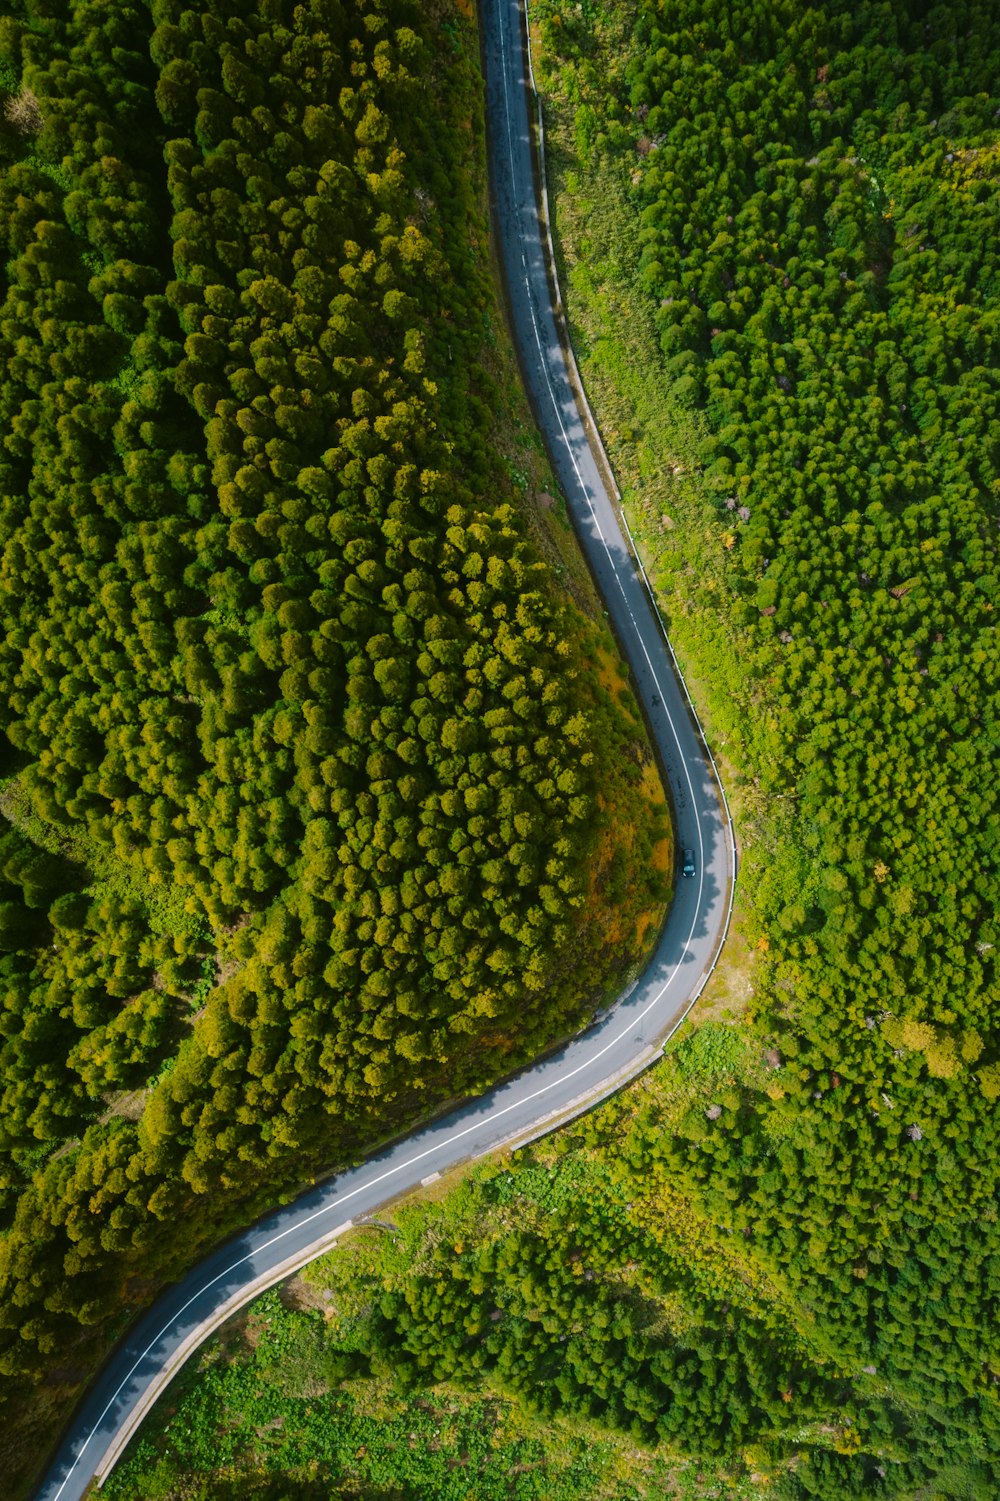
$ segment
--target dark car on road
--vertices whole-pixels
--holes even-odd
[[[695,873],[695,861],[693,849],[685,848],[682,851],[682,873],[684,877],[692,877]]]

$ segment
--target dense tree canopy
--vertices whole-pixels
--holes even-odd
[[[29,0],[0,17],[0,81],[7,95],[0,141],[0,433],[0,687],[7,741],[3,808],[16,825],[0,848],[2,1191],[0,1371],[30,1377],[88,1325],[100,1340],[121,1309],[222,1225],[451,1096],[476,1088],[573,1025],[637,960],[667,890],[648,853],[669,831],[640,722],[585,584],[564,591],[518,500],[524,485],[495,447],[495,413],[510,401],[507,356],[486,357],[496,321],[482,198],[482,122],[469,21],[404,0],[218,0],[206,6]],[[181,1242],[169,1232],[198,1203],[209,1205]],[[639,874],[624,880],[631,841]]]
[[[998,1001],[997,689],[998,221],[996,84],[1000,47],[995,7],[981,3],[714,3],[563,5],[539,0],[538,16],[567,169],[570,285],[580,289],[596,387],[621,386],[641,326],[652,398],[628,414],[643,446],[633,483],[650,557],[680,646],[696,668],[751,811],[742,877],[760,957],[755,981],[761,1038],[778,1063],[766,1089],[741,1087],[711,1121],[699,1109],[675,1139],[671,1158],[713,1220],[747,1238],[761,1262],[799,1298],[842,1361],[874,1369],[896,1402],[924,1418],[916,1465],[899,1486],[930,1483],[995,1486],[999,1453],[995,1129],[1000,1080]],[[860,1459],[855,1471],[799,1468],[794,1493],[839,1497],[883,1484]],[[882,1464],[899,1458],[885,1433],[870,1441]],[[644,495],[660,485],[662,513],[642,518]],[[619,333],[614,319],[624,305],[634,317]]]
[[[563,955],[594,894],[575,873],[593,852],[597,755],[627,733],[585,686],[572,633],[491,460],[469,202],[449,194],[463,118],[436,132],[397,106],[414,80],[441,82],[444,56],[417,10],[323,11],[328,34],[351,44],[308,52],[315,13],[272,5],[250,18],[157,11],[146,52],[95,11],[9,28],[9,374],[19,393],[5,414],[11,626],[3,654],[21,799],[53,830],[84,830],[157,891],[183,891],[191,920],[169,957],[126,896],[102,899],[20,837],[4,848],[0,931],[11,968],[11,1095],[12,1229],[5,1240],[12,1372],[121,1295],[127,1270],[170,1264],[142,1248],[207,1186],[257,1187],[262,1159],[316,1161],[393,1091],[388,1118],[402,1120],[443,1076],[477,1078],[527,994],[526,1033],[572,1013]],[[995,1494],[1000,1455],[995,1117],[1000,1081],[996,962],[997,444],[997,21],[988,4],[609,0],[535,5],[558,110],[571,113],[574,183],[602,206],[573,248],[579,273],[636,311],[623,340],[652,329],[651,406],[635,424],[639,480],[691,470],[646,536],[679,643],[698,671],[747,803],[746,922],[758,954],[749,1064],[710,1031],[677,1060],[702,1081],[603,1121],[605,1165],[486,1178],[462,1221],[334,1272],[345,1355],[380,1359],[408,1381],[493,1379],[534,1404],[768,1474],[769,1493],[790,1499]],[[141,1120],[90,1124],[76,1153],[49,1155],[104,1087],[125,1088],[167,1060]],[[162,126],[156,145],[115,145],[154,88]],[[59,1036],[60,1111],[37,1082],[47,1028]],[[179,1051],[171,1041],[201,976],[207,1008]],[[287,74],[291,110],[258,80]]]

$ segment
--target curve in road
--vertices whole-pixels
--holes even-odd
[[[643,1069],[691,1008],[712,969],[728,925],[736,866],[731,826],[709,753],[690,710],[654,607],[629,552],[612,496],[586,434],[559,335],[538,211],[530,120],[526,35],[518,0],[480,0],[495,229],[507,285],[510,315],[524,379],[587,556],[634,677],[671,790],[678,842],[696,852],[696,876],[680,881],[654,956],[641,977],[602,1022],[513,1078],[268,1216],[208,1257],[157,1301],[114,1353],[79,1407],[37,1495],[38,1501],[79,1501],[93,1480],[105,1478],[152,1402],[194,1349],[235,1309],[327,1248],[348,1224],[456,1165],[515,1140],[524,1140],[579,1112]]]

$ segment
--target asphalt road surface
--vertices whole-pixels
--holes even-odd
[[[557,333],[536,200],[530,126],[534,100],[527,84],[523,23],[517,0],[481,0],[491,175],[499,248],[506,275],[510,312],[525,382],[606,607],[629,662],[671,788],[678,846],[694,850],[695,875],[678,879],[673,904],[653,959],[639,980],[599,1025],[473,1102],[276,1211],[215,1252],[160,1298],[110,1359],[78,1409],[37,1495],[39,1501],[79,1501],[94,1477],[106,1473],[110,1458],[186,1342],[193,1349],[222,1306],[247,1298],[283,1266],[322,1248],[333,1230],[380,1208],[387,1200],[552,1118],[566,1117],[641,1066],[690,1009],[717,954],[727,925],[735,862],[731,834],[712,767],[672,666],[670,652],[625,542],[614,505],[586,437]]]

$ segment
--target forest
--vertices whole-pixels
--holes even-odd
[[[261,1312],[295,1369],[315,1372],[308,1398],[281,1407],[281,1439],[260,1438],[275,1403],[259,1366],[211,1364],[151,1427],[116,1481],[116,1496],[135,1501],[158,1476],[171,1496],[205,1474],[248,1495],[338,1496],[377,1476],[389,1495],[422,1498],[447,1485],[402,1450],[402,1431],[462,1434],[461,1464],[484,1496],[506,1494],[454,1415],[458,1401],[496,1397],[536,1427],[548,1471],[526,1495],[801,1501],[992,1501],[1000,1485],[1000,1233],[997,1228],[997,708],[997,301],[1000,24],[991,5],[719,0],[532,0],[532,17],[569,314],[582,371],[672,633],[721,753],[742,849],[743,1006],[705,1017],[641,1083],[554,1137],[364,1227],[307,1273],[307,1312]],[[596,1459],[587,1477],[563,1482],[558,1460],[581,1442]],[[360,1410],[385,1414],[363,1453],[347,1444]],[[221,1395],[238,1376],[253,1423],[239,1424]],[[628,1445],[631,1466],[604,1469],[613,1436]]]
[[[4,236],[0,384],[0,695],[5,733],[0,803],[0,1337],[5,1495],[22,1494],[80,1384],[129,1317],[203,1248],[301,1184],[503,1073],[577,1026],[631,974],[656,932],[669,890],[670,820],[641,719],[564,517],[536,500],[551,480],[514,379],[489,261],[475,28],[458,7],[391,0],[183,4],[26,0],[0,15],[0,232]]]
[[[635,1467],[605,1494],[841,1501],[994,1501],[1000,1482],[997,937],[997,390],[1000,21],[987,1],[532,0],[568,309],[584,376],[671,629],[731,783],[742,850],[743,1013],[704,1021],[647,1080],[538,1149],[485,1165],[449,1194],[363,1229],[311,1273],[315,1310],[301,1325],[272,1309],[257,1365],[238,1377],[210,1371],[114,1484],[123,1498],[183,1487],[217,1455],[217,1494],[324,1497],[380,1486],[392,1496],[432,1493],[440,1405],[483,1390],[537,1420],[544,1445],[626,1443]],[[424,47],[377,53],[381,10],[356,33],[374,93],[357,99],[345,52],[330,50],[361,173],[327,176],[371,237],[340,241],[338,327],[303,374],[280,339],[310,295],[275,268],[315,223],[288,167],[331,160],[331,141],[302,104],[312,65],[294,53],[301,128],[251,133],[275,99],[251,94],[270,36],[307,15],[265,3],[234,55],[204,16],[156,10],[148,63],[97,9],[73,8],[74,28],[34,11],[7,25],[9,160],[10,307],[44,309],[7,364],[23,391],[5,426],[11,615],[3,661],[12,716],[5,934],[34,923],[35,948],[12,951],[12,1043],[25,1075],[17,1121],[65,1089],[36,1087],[53,1055],[81,1085],[79,1115],[24,1130],[10,1148],[5,1370],[33,1381],[74,1340],[63,1400],[126,1298],[138,1301],[181,1257],[159,1226],[219,1184],[228,1215],[263,1201],[281,1167],[330,1161],[393,1065],[392,1129],[461,1066],[482,1077],[488,1056],[575,1017],[568,976],[533,971],[507,895],[486,886],[474,929],[399,960],[416,999],[386,1039],[366,957],[427,878],[495,831],[564,862],[530,897],[551,934],[581,921],[580,852],[605,856],[595,781],[615,766],[636,799],[640,730],[587,673],[581,621],[555,590],[492,445],[482,312],[488,301],[475,200],[447,195],[479,107],[469,59],[449,132],[391,108],[397,72],[440,81],[460,22],[391,7]],[[494,657],[515,639],[524,740],[501,740],[495,826],[465,794],[490,711],[457,693],[459,664],[436,620]],[[546,762],[567,849],[500,797],[531,788],[541,706],[580,714],[595,757]],[[154,89],[161,153],[112,174],[104,56],[116,127]],[[87,1116],[106,1102],[85,1085],[135,1055],[137,1075],[162,1069],[138,1120]],[[162,289],[101,283],[106,256],[157,266],[146,227],[168,219],[173,260]],[[388,772],[414,778],[425,822],[376,856]],[[446,1065],[396,1050],[396,1037],[447,1038],[456,1016],[471,1042]],[[338,439],[313,462],[334,493],[300,469],[314,406],[336,415]],[[478,587],[526,591],[538,568],[536,613],[477,614]],[[625,965],[639,925],[606,919],[594,977]],[[416,458],[398,497],[377,457],[397,442]],[[74,333],[46,346],[52,300],[74,297]],[[489,1480],[487,1446],[453,1416],[452,1439]],[[116,656],[121,639],[146,667],[141,711]],[[381,243],[422,234],[432,278]],[[454,982],[490,970],[487,1022]],[[42,638],[42,557],[63,591]],[[344,683],[342,719],[317,718],[322,684]],[[100,884],[68,881],[65,860],[86,848]],[[268,1342],[288,1330],[282,1369],[307,1375],[282,1391]],[[646,908],[619,872],[600,893]],[[175,1001],[194,1011],[191,1035],[175,1046]],[[43,1046],[79,1004],[72,1045]],[[271,790],[228,818],[252,778]],[[558,1484],[586,1496],[597,1470]],[[322,563],[305,540],[323,515]],[[346,1055],[322,1051],[331,1018]]]
[[[115,1484],[132,1501],[156,1474],[179,1495],[201,1462],[217,1483],[290,1498],[350,1494],[362,1460],[345,1447],[359,1408],[387,1414],[370,1456],[391,1495],[432,1496],[426,1465],[461,1393],[496,1396],[537,1421],[552,1495],[564,1495],[555,1465],[580,1442],[596,1461],[569,1496],[805,1501],[992,1501],[1000,1488],[1000,1248],[996,1138],[1000,1045],[997,1023],[997,391],[1000,28],[994,6],[735,0],[533,0],[531,12],[566,297],[581,368],[679,653],[696,686],[731,789],[741,847],[742,1008],[706,1016],[655,1071],[611,1103],[544,1142],[361,1229],[307,1274],[312,1314],[264,1313],[300,1370],[315,1350],[325,1363],[308,1400],[282,1409],[282,1438],[271,1447],[220,1398],[238,1369],[251,1412],[271,1412],[261,1370],[213,1365],[177,1400],[180,1423],[157,1418]],[[408,1412],[422,1458],[401,1456],[397,1414]],[[480,1449],[463,1451],[486,1497],[497,1493]],[[618,1437],[632,1462],[608,1477],[602,1445]]]
[[[743,897],[757,957],[746,1024],[771,1063],[765,1085],[735,1084],[717,1112],[693,1111],[667,1148],[680,1178],[724,1236],[740,1236],[847,1369],[872,1373],[901,1429],[918,1414],[920,1435],[904,1455],[873,1433],[827,1477],[800,1463],[783,1483],[801,1495],[995,1495],[1000,1468],[996,1127],[1000,1050],[997,1022],[997,755],[998,291],[998,15],[989,4],[694,3],[587,4],[578,11],[541,0],[532,9],[540,45],[571,318],[578,318],[582,365],[681,655],[703,686],[710,729],[731,767],[744,844]],[[665,1147],[655,1129],[644,1148],[652,1161]]]

